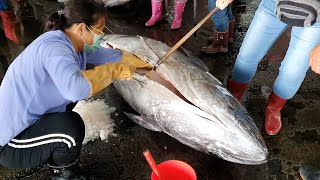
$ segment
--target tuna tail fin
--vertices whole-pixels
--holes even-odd
[[[156,122],[148,121],[141,116],[129,113],[124,112],[125,115],[133,121],[143,127],[150,130],[155,131],[161,132],[162,130]]]

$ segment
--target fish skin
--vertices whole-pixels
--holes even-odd
[[[122,96],[134,110],[140,113],[141,118],[134,118],[137,123],[149,129],[165,132],[182,143],[202,152],[216,155],[225,160],[236,163],[253,165],[267,163],[268,155],[268,151],[260,132],[246,110],[225,88],[219,80],[209,73],[203,63],[195,62],[201,60],[188,56],[176,51],[162,64],[157,67],[156,73],[160,77],[169,82],[182,94],[185,99],[180,97],[158,82],[154,81],[143,75],[135,74],[135,79],[128,81],[115,81],[114,84],[116,88]],[[115,35],[107,35],[102,45],[129,51],[149,63],[153,65],[171,48],[159,41],[139,36]],[[143,124],[152,124],[148,127]]]
[[[115,7],[123,5],[128,3],[134,0],[103,0],[103,3],[104,1],[106,7]]]

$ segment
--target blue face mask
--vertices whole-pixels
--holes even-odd
[[[104,34],[100,34],[98,35],[93,33],[89,28],[90,27],[87,27],[89,30],[94,36],[93,44],[91,45],[87,44],[83,38],[82,37],[81,35],[81,37],[83,41],[84,41],[84,52],[87,53],[92,53],[96,51],[101,48],[103,47],[100,45],[102,40],[104,36]]]

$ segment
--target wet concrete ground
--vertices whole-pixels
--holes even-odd
[[[83,147],[81,158],[81,164],[85,174],[92,179],[150,179],[151,171],[142,154],[146,147],[150,149],[157,162],[173,159],[178,159],[187,162],[195,169],[199,180],[207,180],[212,179],[223,180],[290,179],[288,180],[299,179],[298,168],[304,163],[320,168],[320,148],[319,144],[320,140],[319,130],[320,124],[319,118],[320,112],[320,82],[317,75],[309,71],[302,86],[293,99],[289,100],[282,113],[283,119],[283,129],[277,136],[266,136],[263,127],[264,109],[266,102],[266,98],[263,92],[267,91],[272,86],[277,75],[280,62],[271,59],[272,54],[285,52],[289,42],[290,32],[286,31],[268,53],[258,67],[258,71],[251,84],[244,101],[245,106],[261,131],[270,153],[269,161],[265,164],[254,166],[231,163],[218,158],[201,153],[192,149],[163,133],[152,132],[137,125],[127,118],[122,111],[133,111],[111,85],[94,98],[106,98],[106,103],[117,108],[116,112],[119,116],[113,115],[116,125],[115,136],[110,137],[107,143],[97,140]],[[132,4],[122,8],[112,9],[108,26],[117,34],[141,35],[156,39],[172,45],[176,42],[193,27],[193,1],[188,1],[184,15],[182,29],[175,31],[170,30],[170,23],[164,21],[151,28],[145,28],[144,23],[149,17],[150,8],[146,5],[136,6]],[[191,37],[183,46],[202,59],[207,65],[213,75],[222,80],[229,75],[244,36],[259,2],[258,0],[245,0],[246,11],[236,13],[236,42],[230,46],[230,52],[226,54],[207,55],[200,52],[200,47],[207,44],[207,36],[212,33],[212,23],[208,21],[197,33],[197,38]],[[9,170],[0,166],[0,179],[49,179],[50,173],[46,167],[41,167],[29,170]],[[23,46],[17,46],[4,40],[1,33],[0,59],[10,62],[22,50]],[[207,0],[198,0],[198,21],[207,14]],[[9,63],[1,63],[0,79],[3,75],[3,68]],[[28,26],[24,28],[31,28],[30,32],[40,32],[33,26]],[[60,6],[51,1],[53,9]],[[29,23],[35,13],[29,12],[30,16]],[[32,39],[30,34],[26,39]],[[119,15],[119,11],[126,12]],[[137,9],[137,14],[132,10]]]

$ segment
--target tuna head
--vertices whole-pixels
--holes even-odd
[[[257,127],[245,109],[222,85],[216,78],[208,73],[205,65],[186,51],[187,56],[179,52],[174,53],[162,64],[158,66],[157,71],[150,71],[144,76],[136,74],[134,79],[130,81],[117,81],[113,84],[124,98],[140,115],[126,114],[133,120],[144,127],[151,130],[162,131],[173,137],[183,143],[197,150],[210,154],[214,154],[228,161],[244,164],[261,164],[267,162],[268,151]],[[161,42],[146,38],[118,35],[111,35],[105,38],[104,46],[108,45],[120,49],[132,52],[140,58],[152,64],[154,64],[171,48]]]

